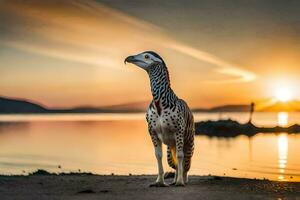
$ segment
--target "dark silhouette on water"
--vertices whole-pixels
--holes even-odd
[[[255,110],[255,103],[253,102],[251,102],[250,107],[250,114],[248,123],[252,123],[252,117]]]
[[[283,133],[281,132],[288,133],[300,133],[300,125],[296,124],[293,125],[288,127],[282,127],[278,126],[272,127],[258,127],[253,124],[248,122],[249,123],[242,124],[236,121],[229,119],[227,120],[223,120],[213,121],[209,120],[207,121],[203,121],[195,123],[196,133],[196,135],[204,135],[222,137],[235,137],[239,135],[253,136],[258,133]]]

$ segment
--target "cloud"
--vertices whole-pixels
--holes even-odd
[[[243,69],[240,67],[233,64],[227,62],[215,56],[203,51],[201,51],[195,48],[173,41],[174,42],[166,43],[166,45],[173,49],[190,56],[202,61],[204,61],[215,65],[218,66],[217,71],[221,73],[233,76],[239,77],[238,79],[234,79],[231,81],[251,81],[255,79],[256,75],[253,73]]]
[[[255,79],[255,74],[246,70],[242,66],[237,66],[215,56],[185,44],[172,38],[168,35],[160,28],[154,25],[93,1],[82,1],[55,1],[51,2],[31,1],[25,3],[21,1],[6,1],[1,3],[0,13],[2,12],[0,20],[3,22],[0,43],[1,44],[33,53],[85,64],[117,69],[126,55],[148,48],[160,50],[167,49],[170,55],[174,51],[193,58],[199,61],[209,63],[209,66],[213,66],[212,70],[229,76],[231,81],[250,81]],[[5,19],[11,18],[14,20],[4,23]]]

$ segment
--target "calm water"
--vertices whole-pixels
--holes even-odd
[[[39,168],[55,172],[68,171],[89,171],[100,174],[108,174],[112,173],[119,174],[156,174],[156,162],[153,149],[144,118],[143,114],[98,114],[76,115],[62,115],[0,115],[0,121],[5,122],[0,124],[0,174],[26,174]],[[203,175],[211,174],[240,177],[261,178],[284,181],[300,181],[300,135],[293,134],[289,135],[283,133],[279,134],[258,134],[251,138],[244,136],[229,139],[219,138],[211,138],[204,136],[196,136],[195,143],[195,152],[192,167],[190,174]],[[286,126],[293,123],[300,123],[300,113],[256,113],[254,117],[254,123],[258,125],[281,125]],[[227,118],[230,117],[241,122],[246,122],[249,115],[241,113],[220,114],[203,114],[195,114],[196,120]],[[170,170],[164,157],[165,172]]]

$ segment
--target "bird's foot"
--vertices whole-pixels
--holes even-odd
[[[176,185],[176,181],[172,181],[174,182],[170,183],[170,186],[172,186]]]
[[[173,185],[178,186],[185,186],[184,182],[182,181],[178,181]]]
[[[168,187],[169,185],[163,182],[157,182],[150,184],[149,187]]]

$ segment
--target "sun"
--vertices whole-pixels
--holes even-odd
[[[281,87],[276,89],[275,94],[275,99],[281,102],[287,102],[293,99],[293,93],[291,89],[292,88],[287,87],[283,87],[283,86]]]

